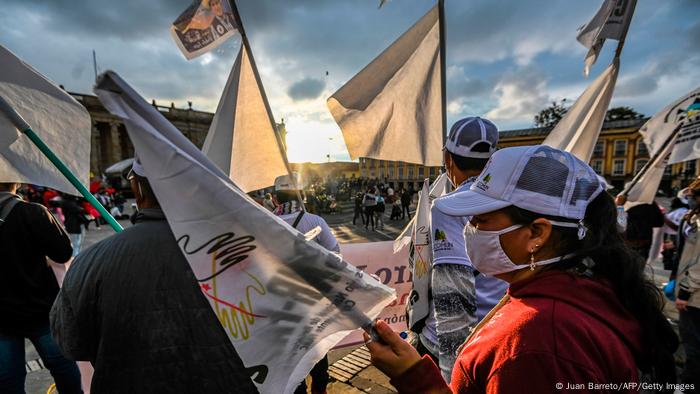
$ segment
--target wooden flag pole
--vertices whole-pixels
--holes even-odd
[[[447,104],[446,93],[446,45],[445,12],[444,0],[438,0],[439,16],[440,53],[441,86],[441,94],[442,136],[443,147],[445,145],[447,137],[447,123],[446,108]]]
[[[685,123],[681,122],[669,135],[662,145],[657,151],[633,178],[629,185],[625,188],[621,194],[626,197],[634,186],[637,184],[642,177],[665,150],[671,142],[675,139],[676,135],[683,125]]]
[[[31,128],[29,124],[21,117],[1,95],[0,98],[0,112],[5,114],[5,115],[15,127],[28,137],[34,144],[70,182],[91,205],[97,209],[100,214],[111,227],[117,232],[123,231],[122,227],[115,219],[97,200],[67,167],[41,139]]]
[[[283,142],[277,128],[275,120],[271,110],[255,61],[241,18],[236,5],[235,0],[229,0],[237,27],[241,36],[242,44],[247,53],[252,67],[254,76],[259,87],[265,107],[271,126],[273,129],[279,150],[288,173],[295,188],[297,196],[301,209],[305,210],[303,199],[300,192],[302,185],[297,185],[297,181],[293,174],[292,169],[288,161]]]

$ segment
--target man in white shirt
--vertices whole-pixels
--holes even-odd
[[[464,228],[470,217],[454,216],[442,211],[433,203],[431,210],[431,243],[433,255],[429,296],[411,297],[412,302],[429,302],[429,308],[415,308],[429,311],[422,322],[414,317],[411,321],[420,321],[411,328],[418,333],[419,343],[415,344],[419,352],[430,355],[439,366],[444,378],[449,382],[458,350],[469,334],[471,328],[488,313],[504,294],[508,284],[498,279],[484,276],[475,270],[467,255],[463,235]],[[455,188],[451,194],[467,190],[483,169],[491,155],[495,152],[498,140],[498,130],[492,122],[478,117],[470,117],[459,120],[453,125],[443,150],[445,166],[448,178]]]
[[[276,197],[278,204],[273,213],[302,233],[307,233],[319,226],[321,231],[313,240],[329,251],[340,253],[340,248],[326,221],[319,216],[304,211],[297,197],[303,195],[302,184],[298,173],[293,173],[296,182],[288,175],[277,177],[274,185]],[[326,387],[329,381],[328,366],[328,360],[327,355],[316,364],[310,373],[312,380],[311,394],[326,393]],[[303,380],[294,393],[307,393],[306,384]]]

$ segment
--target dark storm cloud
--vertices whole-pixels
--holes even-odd
[[[309,78],[305,78],[301,80],[296,82],[291,85],[287,92],[290,97],[296,101],[298,100],[313,99],[319,97],[323,90],[325,86],[325,82],[321,80],[317,79]]]

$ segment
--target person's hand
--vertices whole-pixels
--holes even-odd
[[[364,332],[364,339],[367,347],[371,355],[372,364],[389,377],[396,378],[420,361],[420,356],[416,350],[396,333],[391,328],[386,322],[380,320],[376,323],[375,328],[382,341],[371,341],[368,334]]]
[[[676,299],[675,304],[676,308],[680,311],[687,311],[688,302],[689,301],[685,300]]]

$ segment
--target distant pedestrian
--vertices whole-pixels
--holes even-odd
[[[385,212],[386,206],[384,197],[380,194],[377,194],[376,199],[377,204],[375,208],[375,221],[377,228],[383,230],[384,228],[384,223],[383,216]]]
[[[3,253],[0,274],[0,393],[24,393],[26,372],[25,365],[25,337],[31,341],[51,374],[60,393],[82,393],[80,375],[77,364],[64,357],[51,335],[49,324],[49,312],[59,290],[55,275],[47,263],[47,257],[60,265],[69,261],[72,255],[71,243],[68,235],[54,216],[42,205],[24,202],[16,195],[17,183],[0,183],[0,227],[0,249]]]
[[[375,228],[374,213],[377,203],[376,200],[375,189],[374,187],[370,187],[365,194],[363,200],[363,205],[365,212],[366,221],[365,223],[365,227],[367,230],[371,224],[372,232]]]
[[[401,198],[402,213],[401,218],[404,219],[407,217],[410,219],[410,206],[412,198],[412,193],[408,189],[404,189],[401,194],[400,200]]]
[[[263,200],[263,206],[267,209],[272,212],[276,208],[276,204],[273,200],[271,193],[266,193]]]
[[[363,213],[363,193],[357,193],[357,194],[354,199],[354,214],[352,222],[354,226],[356,224],[356,220],[359,216],[360,217],[363,225],[366,223],[364,214]]]
[[[65,228],[70,238],[73,249],[73,257],[77,256],[80,252],[85,232],[85,225],[89,222],[85,217],[85,211],[79,203],[79,199],[77,197],[69,196],[65,196],[63,202],[63,210],[65,217]]]

